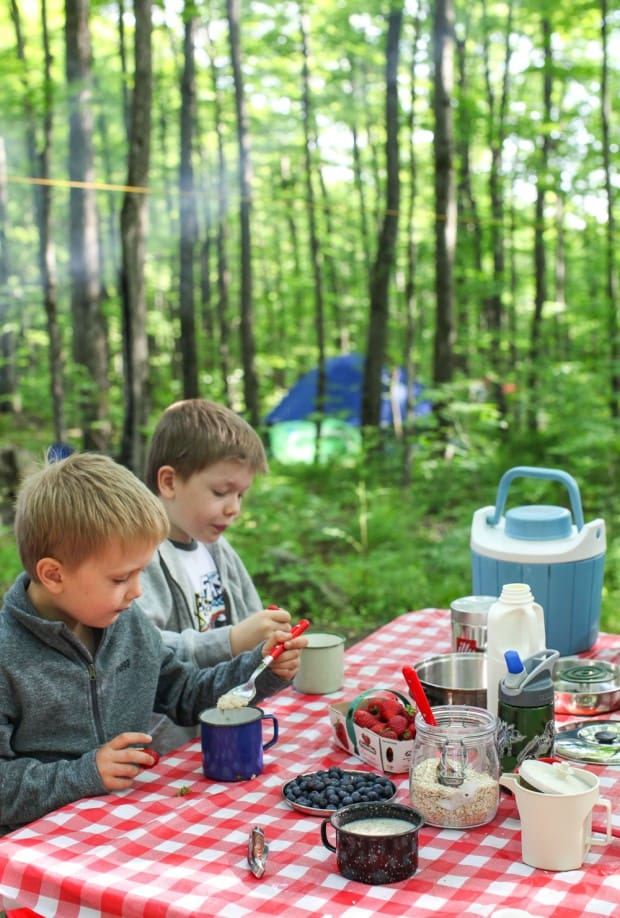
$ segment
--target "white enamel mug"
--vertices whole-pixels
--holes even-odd
[[[344,679],[344,651],[345,639],[342,635],[327,633],[316,633],[310,632],[308,636],[308,644],[301,652],[299,670],[293,681],[294,687],[300,692],[310,694],[329,694],[337,691],[342,687]]]

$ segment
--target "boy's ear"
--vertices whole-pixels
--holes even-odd
[[[64,581],[64,571],[62,563],[56,559],[49,557],[40,558],[36,565],[36,572],[40,582],[49,592],[55,593],[59,593],[62,589]]]
[[[171,498],[174,496],[174,492],[176,479],[176,473],[174,468],[168,465],[164,465],[159,468],[157,475],[157,485],[159,494],[164,498]]]

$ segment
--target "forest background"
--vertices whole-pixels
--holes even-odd
[[[0,538],[0,586],[6,588],[20,568],[11,535],[11,504],[20,475],[53,441],[108,452],[141,474],[146,441],[161,409],[177,398],[200,395],[224,402],[245,416],[271,442],[264,417],[302,372],[319,365],[317,422],[326,416],[323,367],[330,356],[359,351],[365,360],[360,451],[326,461],[288,464],[271,457],[271,472],[255,482],[231,535],[267,601],[353,637],[408,609],[442,605],[471,592],[469,537],[473,511],[493,503],[501,474],[517,465],[564,469],[579,482],[585,519],[604,518],[608,539],[601,627],[620,631],[618,438],[620,389],[616,212],[619,182],[620,12],[602,0],[579,0],[565,7],[543,0],[394,0],[290,2],[183,0],[8,0],[0,10],[0,470],[4,501]],[[422,384],[433,413],[416,416],[413,387],[404,416],[388,428],[379,421],[384,371],[399,367]],[[558,483],[520,479],[510,490],[511,503],[567,503]]]

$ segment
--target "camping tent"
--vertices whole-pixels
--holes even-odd
[[[329,358],[325,363],[326,385],[324,411],[325,418],[321,430],[321,459],[357,453],[361,444],[360,433],[364,357],[360,353]],[[318,368],[314,368],[300,378],[265,419],[269,427],[271,449],[275,457],[281,461],[313,461],[316,441],[316,425],[314,420],[317,410]],[[380,417],[382,427],[391,425],[394,419],[393,404],[397,405],[401,418],[405,417],[407,392],[406,373],[400,368],[393,380],[389,371],[385,368],[382,375],[383,388]],[[414,415],[426,415],[432,410],[429,400],[418,400],[424,388],[419,382],[413,382]]]

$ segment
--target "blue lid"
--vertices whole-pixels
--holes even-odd
[[[516,539],[534,541],[543,541],[567,538],[572,535],[572,519],[569,509],[557,506],[539,505],[531,505],[514,508],[507,511],[505,515],[505,534]]]
[[[504,655],[509,674],[519,674],[525,670],[520,656],[518,652],[513,650],[509,650],[504,652]]]

